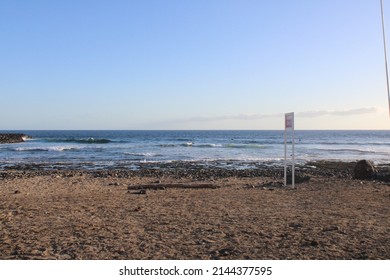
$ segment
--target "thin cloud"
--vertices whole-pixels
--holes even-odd
[[[197,117],[185,119],[180,120],[183,122],[209,122],[216,121],[235,120],[243,120],[241,121],[250,120],[255,120],[267,118],[274,118],[283,116],[283,114],[241,114],[237,115],[229,115],[210,117]]]
[[[176,120],[170,121],[175,123],[202,122],[209,122],[228,121],[226,120],[234,121],[238,121],[259,120],[269,118],[279,118],[284,116],[283,112],[276,114],[249,114],[229,115],[210,117],[198,117]],[[318,110],[298,112],[295,113],[296,117],[303,118],[312,118],[326,116],[353,116],[360,115],[377,113],[379,110],[379,108],[373,107],[366,107],[364,108],[360,108],[341,110],[332,110],[334,111],[326,110]]]
[[[329,111],[327,110],[309,111],[295,113],[297,117],[308,118],[318,117],[325,116],[349,116],[360,115],[376,113],[380,110],[379,109],[375,107],[368,107],[364,108],[360,108],[343,110],[339,110]]]

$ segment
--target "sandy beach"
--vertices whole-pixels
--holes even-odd
[[[158,170],[130,171],[122,170],[100,171],[44,171],[12,170],[0,172],[0,259],[232,259],[390,259],[390,187],[388,182],[371,180],[357,180],[351,178],[348,164],[337,165],[330,163],[311,169],[302,168],[298,173],[310,176],[310,180],[296,185],[295,189],[282,187],[280,170],[237,171],[225,172],[216,170],[170,171]]]

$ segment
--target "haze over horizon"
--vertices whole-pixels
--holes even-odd
[[[213,0],[165,1],[150,0],[140,1],[78,1],[19,0],[0,2],[0,95],[1,101],[0,130],[83,129],[283,129],[284,113],[294,111],[296,116],[296,129],[388,129],[390,122],[387,101],[380,10],[379,1],[350,0],[304,1]],[[384,0],[386,25],[390,28],[390,3]]]

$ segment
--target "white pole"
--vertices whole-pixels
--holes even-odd
[[[384,51],[385,67],[387,92],[388,96],[389,112],[389,116],[390,114],[390,97],[389,78],[388,70],[387,55],[387,50],[386,41],[385,30],[384,17],[383,0],[380,1],[381,7],[381,11],[382,27],[383,43],[384,47]]]
[[[287,184],[287,148],[286,133],[287,127],[286,129],[286,125],[285,123],[284,138],[284,185],[286,188]]]
[[[292,128],[292,186],[294,189],[295,185],[295,153],[294,149],[295,137],[295,120],[294,120]]]

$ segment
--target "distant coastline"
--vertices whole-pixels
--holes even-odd
[[[6,133],[4,134],[0,134],[0,144],[13,143],[18,143],[26,141],[24,140],[30,138],[32,138],[28,136],[28,135],[20,133]]]

